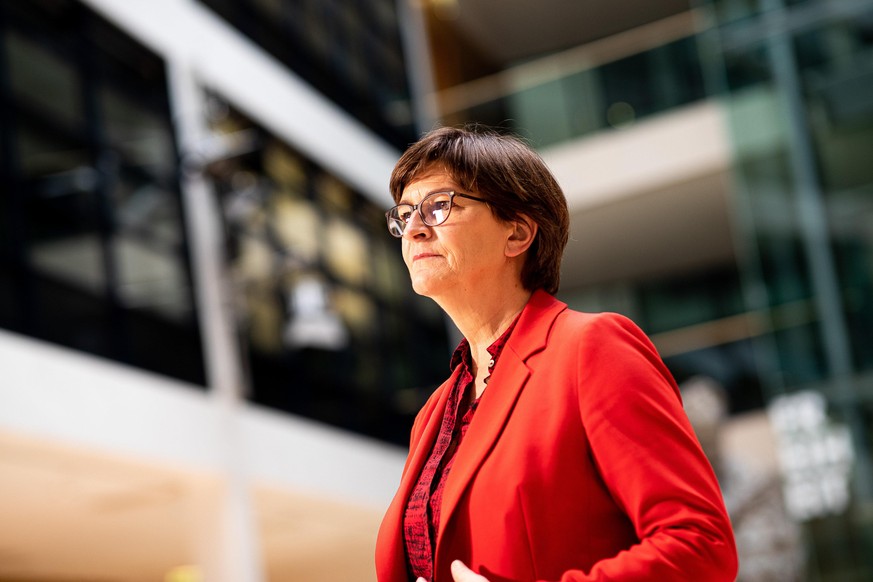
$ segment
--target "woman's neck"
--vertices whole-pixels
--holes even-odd
[[[483,361],[487,364],[487,350],[523,309],[532,294],[519,284],[508,288],[493,286],[454,298],[440,298],[436,301],[446,312],[469,343],[474,362],[478,368]]]

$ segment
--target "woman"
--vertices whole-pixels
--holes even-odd
[[[410,451],[397,493],[384,518],[377,541],[376,557],[378,581],[479,582],[633,580],[733,581],[737,566],[733,536],[716,480],[684,413],[676,384],[644,334],[627,319],[615,314],[592,315],[573,311],[553,297],[558,288],[561,255],[568,239],[568,209],[561,189],[540,158],[520,141],[493,133],[441,127],[425,136],[402,156],[391,175],[390,190],[398,205],[386,213],[390,232],[402,239],[402,252],[415,291],[436,301],[465,336],[452,357],[452,374],[424,405],[412,427]]]

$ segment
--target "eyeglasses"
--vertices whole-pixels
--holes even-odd
[[[486,203],[486,200],[465,194],[452,191],[439,191],[428,194],[416,205],[400,204],[392,208],[385,213],[389,232],[396,237],[402,237],[407,225],[412,217],[412,213],[417,209],[424,224],[428,226],[437,226],[443,224],[449,217],[455,196]]]

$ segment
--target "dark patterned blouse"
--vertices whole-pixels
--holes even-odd
[[[441,502],[446,481],[451,470],[457,449],[466,433],[468,427],[479,404],[479,399],[474,397],[474,377],[472,373],[472,356],[467,340],[463,339],[454,352],[451,361],[452,371],[460,364],[462,369],[448,399],[440,430],[432,450],[407,503],[403,523],[407,564],[411,581],[421,577],[430,582],[433,575],[433,555],[440,517]],[[487,350],[491,356],[487,383],[499,356],[518,319],[518,317]]]

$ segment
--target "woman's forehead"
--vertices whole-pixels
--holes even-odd
[[[452,176],[453,174],[445,164],[438,162],[433,162],[428,164],[420,166],[413,171],[407,176],[406,183],[408,185],[414,182],[423,180],[437,176]]]
[[[433,188],[444,188],[454,189],[458,186],[452,175],[442,168],[435,168],[414,176],[406,183],[403,193],[405,194],[424,189],[429,190]]]

